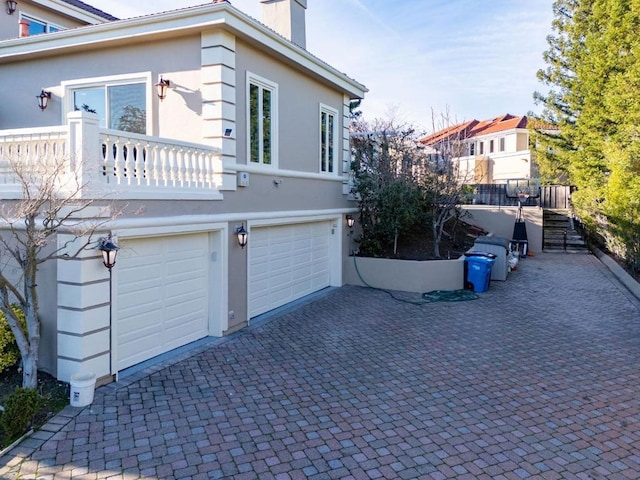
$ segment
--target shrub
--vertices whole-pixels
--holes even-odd
[[[13,334],[4,314],[0,311],[0,373],[17,364],[20,358],[20,354]],[[13,306],[14,311],[21,321],[23,329],[26,329],[26,321],[23,313],[17,306]]]
[[[38,392],[34,389],[18,388],[8,396],[4,406],[5,410],[0,419],[0,427],[2,428],[5,446],[12,441],[24,434],[32,424],[35,416],[39,410],[41,400]]]

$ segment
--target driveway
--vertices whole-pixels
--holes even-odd
[[[490,290],[474,301],[417,305],[397,302],[384,292],[346,286],[183,356],[98,390],[92,408],[67,410],[0,461],[1,479],[104,478],[123,479],[224,478],[243,479],[505,479],[640,479],[640,313],[639,304],[592,255],[543,254],[523,260],[506,282],[492,282]]]

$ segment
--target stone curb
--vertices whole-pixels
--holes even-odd
[[[627,289],[640,301],[640,283],[623,269],[618,263],[605,253],[595,247],[591,247],[592,252]]]

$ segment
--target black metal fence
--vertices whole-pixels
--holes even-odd
[[[518,206],[519,202],[524,206],[536,206],[551,209],[566,209],[570,208],[570,196],[574,187],[553,185],[551,186],[541,186],[537,196],[534,195],[524,199],[515,198],[507,195],[507,184],[477,184],[475,185],[469,185],[469,193],[467,196],[467,204],[487,205],[498,206]]]

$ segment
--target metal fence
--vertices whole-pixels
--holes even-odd
[[[470,204],[500,206],[518,206],[520,201],[523,206],[536,206],[549,209],[566,209],[570,208],[570,195],[574,188],[570,186],[555,185],[547,186],[541,186],[537,196],[531,196],[525,199],[516,198],[507,195],[507,184],[477,184],[469,186],[469,193],[467,197],[467,203]]]

